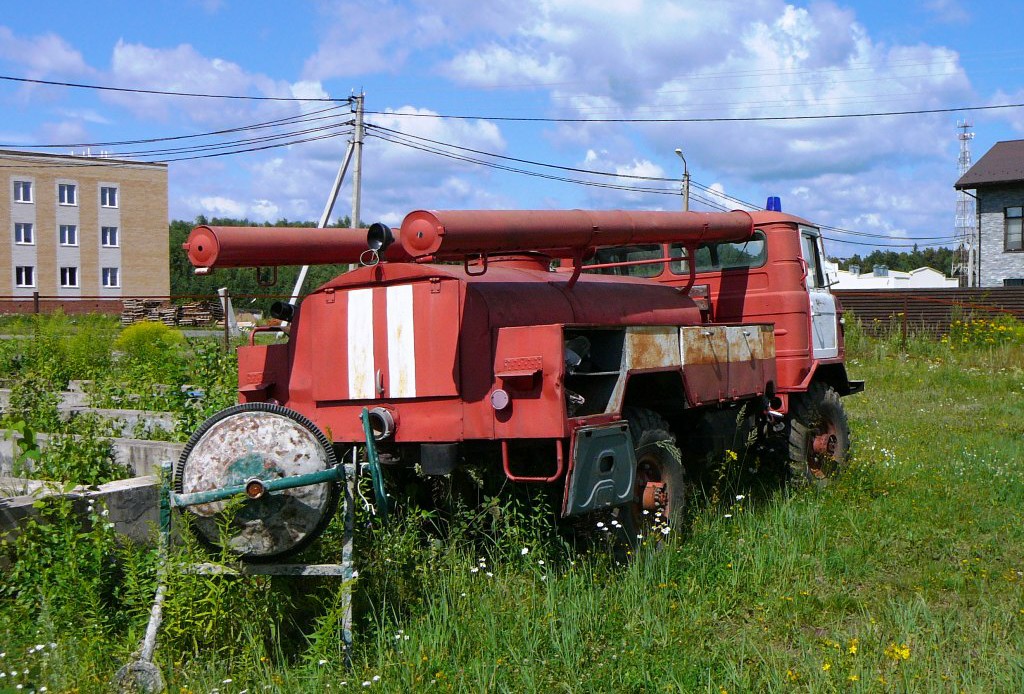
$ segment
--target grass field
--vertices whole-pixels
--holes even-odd
[[[902,350],[896,343],[859,338],[848,369],[867,381],[867,392],[845,399],[854,436],[849,468],[826,489],[766,490],[749,474],[718,503],[694,511],[685,529],[621,567],[604,551],[577,555],[550,538],[545,519],[527,514],[491,533],[458,532],[447,542],[422,541],[415,531],[425,520],[414,516],[390,528],[364,532],[365,562],[357,589],[361,609],[352,669],[345,668],[338,643],[337,596],[328,586],[298,591],[268,582],[178,577],[168,595],[168,622],[157,657],[174,691],[332,691],[348,689],[429,691],[646,692],[864,691],[1024,692],[1024,351],[1019,347],[964,347],[918,342]],[[82,571],[70,572],[66,562],[31,562],[0,591],[0,692],[11,682],[39,691],[105,691],[107,678],[130,657],[144,626],[154,561],[143,551],[117,551],[117,581],[95,579],[115,552],[95,528],[62,544],[53,531],[40,535],[41,546],[81,556]]]

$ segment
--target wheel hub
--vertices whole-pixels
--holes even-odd
[[[667,488],[665,482],[653,481],[649,481],[644,484],[641,497],[642,501],[642,509],[650,511],[657,511],[665,507],[667,503]]]
[[[813,450],[816,455],[834,457],[838,439],[834,432],[825,432],[815,437],[813,441]]]

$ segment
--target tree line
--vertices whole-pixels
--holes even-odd
[[[842,269],[848,270],[851,265],[856,265],[860,267],[861,273],[870,273],[877,264],[887,266],[890,270],[907,272],[923,267],[931,267],[950,276],[956,252],[954,249],[944,247],[919,249],[916,243],[911,251],[875,250],[864,256],[856,254],[846,259],[831,259],[839,262]]]

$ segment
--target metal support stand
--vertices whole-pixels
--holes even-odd
[[[344,530],[341,562],[336,564],[242,564],[236,568],[210,562],[178,567],[184,573],[243,576],[261,575],[282,576],[334,576],[342,579],[344,612],[342,634],[346,665],[351,665],[352,629],[352,587],[357,575],[353,566],[354,501],[357,482],[357,464],[349,463],[325,471],[264,482],[267,492],[329,481],[340,481],[344,476]],[[246,493],[243,486],[190,494],[177,494],[171,490],[172,463],[164,462],[161,466],[162,475],[160,493],[160,554],[156,592],[145,634],[138,650],[138,658],[120,669],[115,676],[114,684],[118,691],[152,694],[165,691],[166,685],[159,669],[153,662],[157,641],[157,634],[162,622],[162,609],[166,593],[172,525],[172,508],[221,500]]]

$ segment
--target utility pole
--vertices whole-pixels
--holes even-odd
[[[356,120],[352,138],[349,142],[345,155],[338,170],[324,209],[318,223],[319,229],[328,226],[333,209],[346,173],[351,162],[355,158],[353,190],[353,219],[350,226],[358,229],[358,223],[360,200],[360,188],[361,176],[360,171],[363,131],[363,92],[357,97],[353,97],[356,111]],[[296,304],[308,271],[308,265],[303,265],[300,270],[289,303]]]
[[[352,216],[351,227],[359,228],[361,221],[360,217],[361,209],[361,199],[362,151],[364,135],[364,99],[365,93],[361,92],[358,96],[353,97],[355,112],[355,125],[353,135],[354,158],[352,202]]]
[[[687,163],[681,148],[676,148],[675,153],[682,159],[684,168],[682,182],[683,208],[684,211],[689,211],[689,198],[690,176],[688,170]]]

